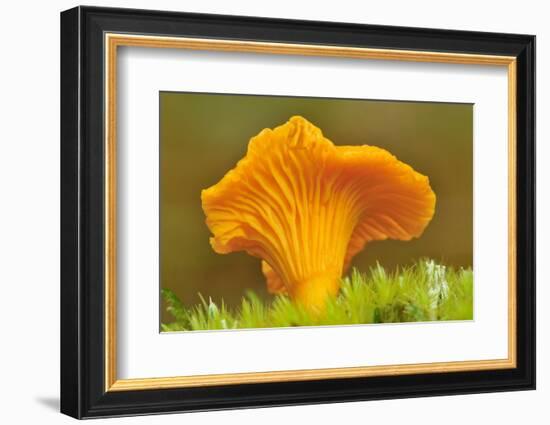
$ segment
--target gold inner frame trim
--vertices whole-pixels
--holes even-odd
[[[105,322],[105,391],[124,391],[257,383],[400,375],[505,369],[516,367],[516,167],[516,57],[505,56],[383,49],[243,41],[169,37],[106,33],[104,41],[105,51],[105,141]],[[444,362],[316,369],[239,373],[129,379],[118,379],[116,369],[117,356],[116,293],[116,162],[117,50],[119,46],[241,52],[293,55],[336,57],[346,58],[481,65],[507,66],[508,78],[508,358],[502,359]]]

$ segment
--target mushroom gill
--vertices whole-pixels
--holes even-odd
[[[262,267],[270,293],[287,293],[292,300],[312,310],[323,310],[326,298],[338,294],[341,276],[352,260],[368,241],[389,239],[408,240],[420,236],[433,216],[436,198],[427,177],[420,174],[385,150],[374,146],[336,146],[322,134],[321,130],[300,116],[294,116],[286,123],[274,129],[265,129],[250,140],[246,156],[216,184],[202,191],[201,197],[207,225],[213,234],[210,241],[214,251],[221,254],[242,251],[262,259]]]

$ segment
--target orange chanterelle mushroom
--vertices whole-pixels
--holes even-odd
[[[294,116],[285,124],[273,129],[265,129],[250,140],[246,156],[215,185],[201,192],[202,202],[207,224],[212,233],[211,244],[215,252],[222,254],[238,251],[244,251],[263,260],[262,267],[270,293],[287,293],[294,301],[314,310],[322,310],[327,298],[338,294],[342,273],[349,265],[353,256],[369,241],[389,239],[407,240],[420,236],[433,216],[436,198],[427,177],[417,172],[385,150],[374,146],[336,146],[322,134],[321,130],[300,116]]]

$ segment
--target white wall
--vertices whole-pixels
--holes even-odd
[[[70,1],[55,0],[47,2],[4,2],[0,19],[1,42],[0,71],[0,276],[0,421],[7,424],[28,423],[69,423],[70,419],[58,414],[59,278],[59,12],[77,4]],[[270,2],[237,0],[149,1],[96,1],[96,5],[130,7],[245,15],[488,31],[537,34],[538,114],[538,221],[538,390],[534,392],[492,394],[309,406],[119,419],[108,423],[180,423],[185,420],[188,424],[277,422],[296,423],[310,421],[329,424],[349,420],[365,423],[445,424],[484,423],[512,424],[527,420],[533,423],[547,423],[550,417],[546,404],[550,399],[550,312],[542,303],[550,298],[543,261],[550,256],[550,228],[544,219],[550,215],[550,203],[544,183],[550,178],[550,167],[544,166],[550,157],[548,116],[550,112],[548,97],[550,68],[550,29],[544,1],[463,1],[450,3],[439,1],[406,1],[366,2],[342,0],[335,2],[280,0]]]

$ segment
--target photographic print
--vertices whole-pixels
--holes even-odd
[[[473,104],[200,93],[160,92],[160,236],[161,332],[190,331],[467,320],[473,320]]]
[[[61,340],[60,411],[75,418],[102,417],[507,391],[535,389],[535,37],[531,35],[418,28],[79,6],[61,13]]]

